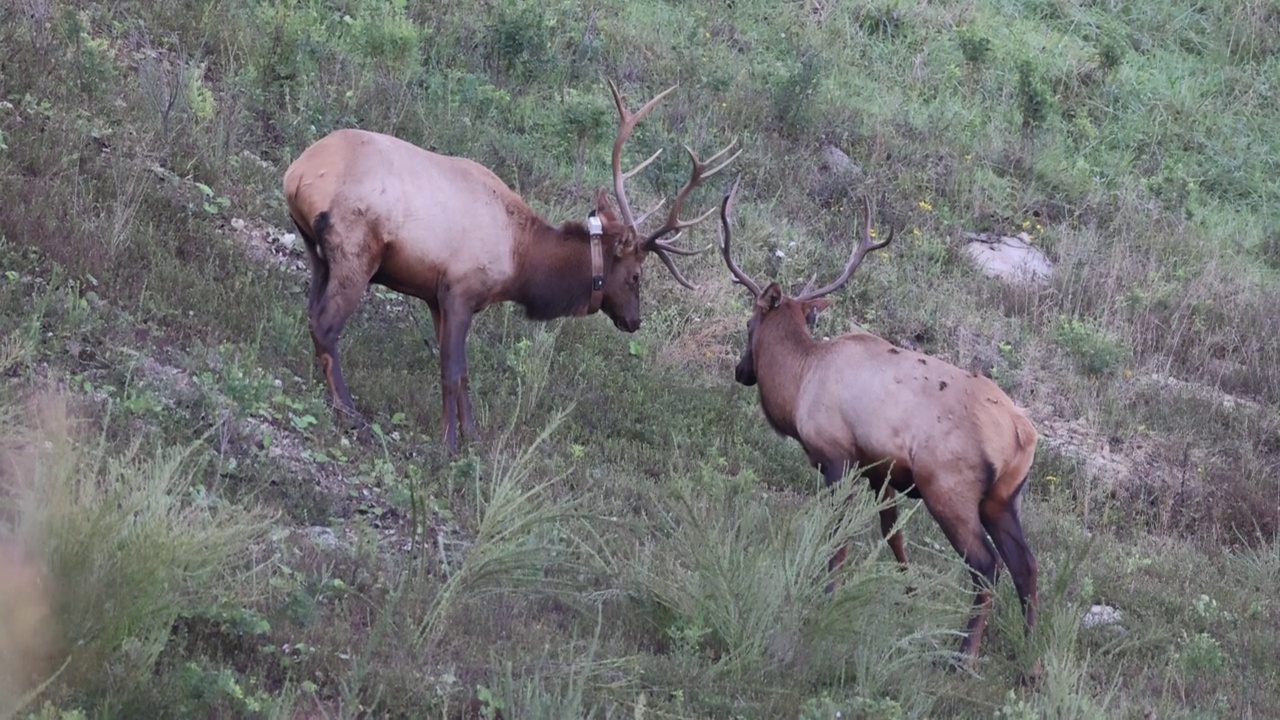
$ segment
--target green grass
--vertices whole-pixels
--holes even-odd
[[[0,437],[0,571],[15,579],[0,591],[0,717],[191,717],[618,717],[1186,717],[1263,715],[1280,700],[1276,678],[1280,512],[1280,257],[1273,209],[1279,201],[1276,1],[1102,4],[1046,0],[984,0],[975,3],[639,1],[459,4],[396,0],[223,0],[201,3],[42,1],[0,7]],[[344,366],[358,405],[378,424],[377,441],[364,446],[335,429],[310,352],[297,253],[276,264],[246,250],[244,230],[288,229],[279,180],[290,159],[333,128],[360,125],[485,163],[554,221],[581,216],[608,180],[613,117],[605,79],[636,101],[680,83],[629,143],[628,159],[667,149],[631,190],[642,206],[685,181],[681,142],[703,154],[739,137],[738,257],[746,271],[794,286],[838,271],[857,229],[850,194],[872,193],[878,230],[894,224],[900,239],[864,267],[817,327],[832,336],[855,324],[997,379],[1059,443],[1042,442],[1023,512],[1042,571],[1042,631],[1026,641],[1011,583],[1002,581],[979,676],[947,669],[968,602],[967,575],[928,515],[917,508],[905,526],[915,565],[904,577],[885,556],[871,498],[857,482],[840,514],[796,445],[766,428],[753,390],[731,383],[748,307],[713,253],[681,263],[701,289],[689,294],[654,267],[646,275],[643,330],[623,337],[599,317],[534,325],[506,306],[480,314],[470,335],[471,383],[482,437],[453,461],[439,447],[438,361],[423,346],[424,312],[402,299],[372,292],[343,335]],[[982,280],[959,252],[961,231],[1024,231],[1059,267],[1048,288],[1007,288]],[[831,527],[853,534],[856,558],[836,598],[820,594]],[[1097,602],[1123,609],[1126,634],[1078,627],[1077,618]],[[1034,692],[1015,683],[1031,657],[1043,656],[1046,681]],[[820,149],[832,143],[861,170],[824,171]],[[13,660],[34,653],[48,660],[15,675]],[[701,207],[719,198],[714,186],[690,199]],[[692,245],[714,238],[709,226],[691,232]]]

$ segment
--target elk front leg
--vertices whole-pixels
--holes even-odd
[[[442,401],[443,411],[442,415],[444,444],[451,455],[458,453],[459,433],[460,425],[469,427],[471,423],[471,410],[466,381],[467,372],[466,339],[473,315],[470,308],[455,301],[450,303],[447,298],[442,304],[441,357]]]

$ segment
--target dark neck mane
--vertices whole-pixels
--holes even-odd
[[[795,406],[807,356],[812,346],[818,343],[812,337],[802,317],[798,323],[789,317],[770,318],[770,327],[760,327],[768,333],[753,345],[757,384],[763,412],[777,433],[799,439],[795,421]],[[787,312],[786,308],[775,312]]]
[[[527,317],[536,320],[548,320],[572,315],[585,309],[591,296],[590,237],[584,224],[570,221],[557,228],[539,220],[530,228],[529,241],[521,250],[521,256],[518,261],[518,279],[510,298],[525,308]],[[606,271],[610,255],[610,248],[605,247]]]

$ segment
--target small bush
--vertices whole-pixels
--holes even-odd
[[[544,9],[538,3],[508,2],[499,13],[493,25],[489,30],[488,44],[489,60],[498,73],[524,78],[532,77],[545,67],[551,39],[551,26]]]
[[[1052,105],[1052,93],[1040,70],[1029,60],[1024,60],[1019,63],[1017,70],[1017,88],[1018,104],[1024,129],[1041,126],[1048,119]]]
[[[1128,50],[1127,43],[1121,38],[1112,34],[1099,38],[1096,43],[1096,50],[1099,67],[1106,72],[1111,72],[1120,67]]]
[[[404,0],[388,3],[367,3],[351,22],[345,37],[357,54],[375,67],[395,76],[413,77],[421,68],[420,46],[423,38],[421,28],[406,16]]]
[[[1060,320],[1055,332],[1055,339],[1075,360],[1080,371],[1090,376],[1101,376],[1115,371],[1130,355],[1128,348],[1118,339],[1103,330],[1077,318]]]
[[[957,29],[956,38],[964,60],[971,65],[977,66],[983,64],[990,56],[992,49],[992,41],[979,30],[971,26],[966,26]]]
[[[810,128],[814,116],[813,105],[819,81],[822,75],[822,66],[818,56],[814,53],[806,52],[775,82],[772,96],[774,115],[784,132],[797,136],[801,135]]]
[[[1256,247],[1255,252],[1265,265],[1274,270],[1280,270],[1280,222],[1265,232],[1262,239]]]
[[[868,7],[862,11],[859,17],[859,24],[866,34],[873,36],[895,37],[903,32],[905,25],[902,9],[897,4],[891,2]]]

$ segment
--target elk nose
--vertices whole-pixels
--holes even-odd
[[[637,316],[636,318],[618,318],[615,324],[616,324],[619,329],[629,333],[636,332],[640,326],[640,320]]]

